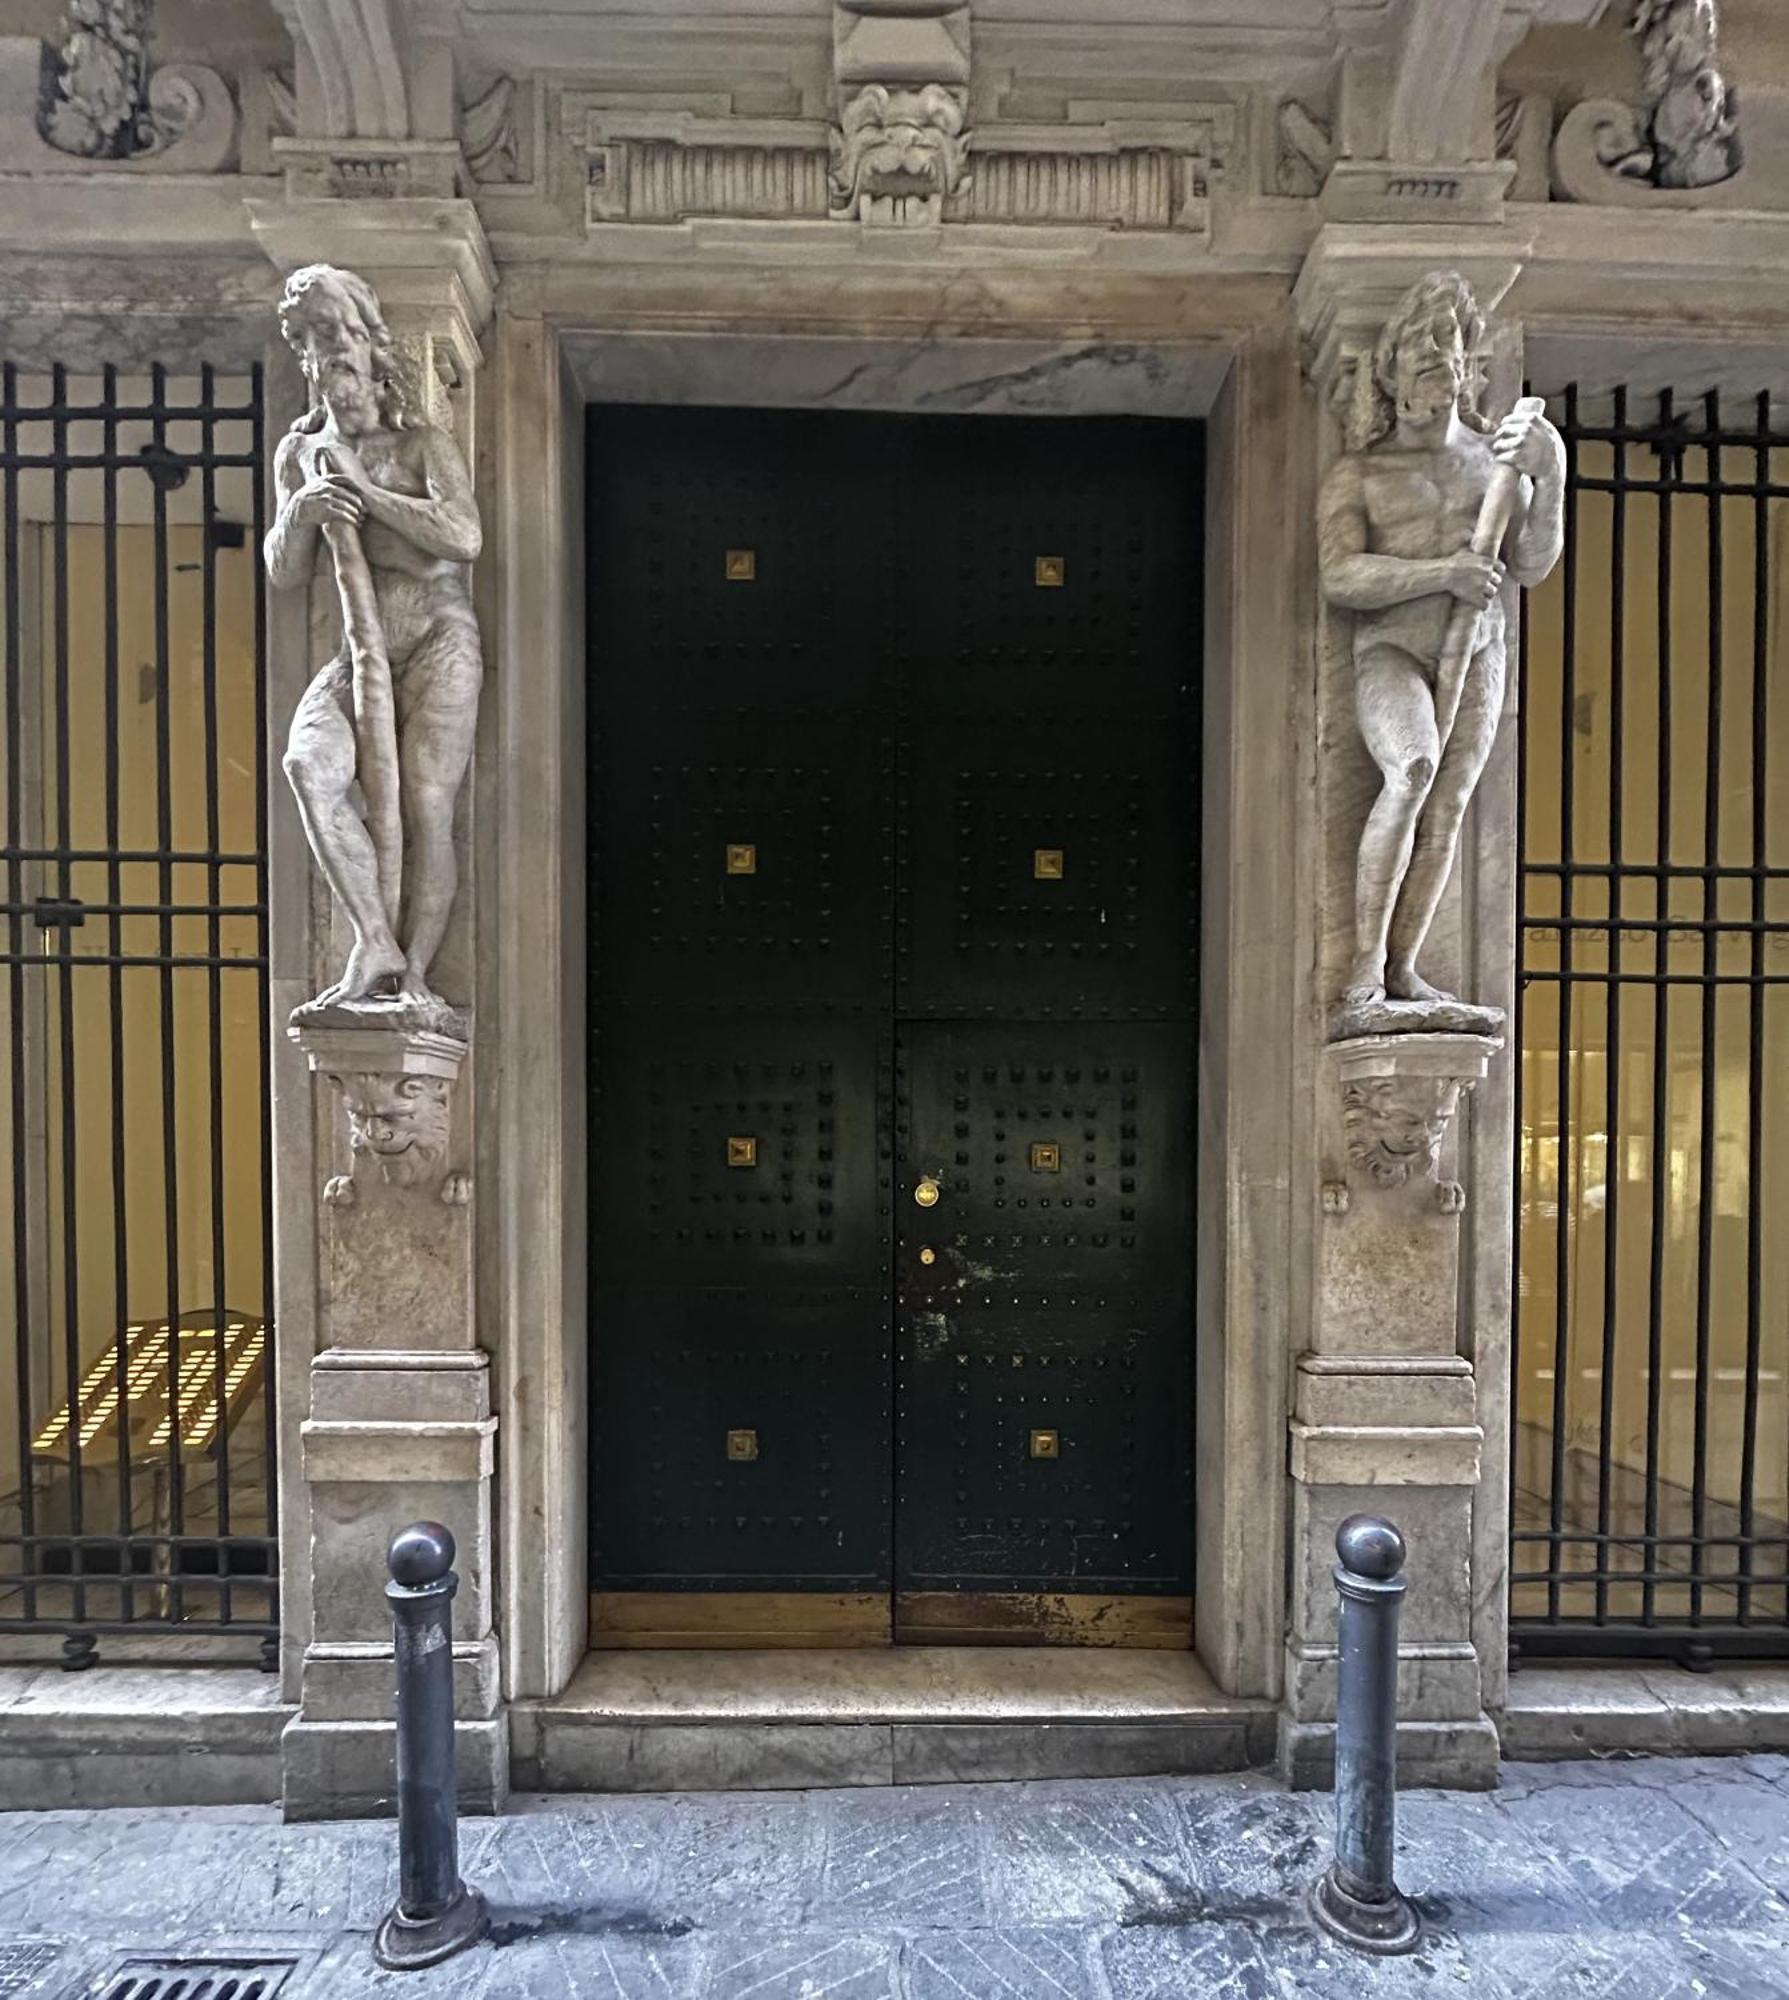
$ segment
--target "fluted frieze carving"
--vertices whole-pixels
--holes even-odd
[[[1234,136],[1233,106],[1191,106],[1185,119],[1054,125],[981,125],[954,196],[939,201],[937,218],[947,228],[961,222],[1209,232],[1211,190],[1224,176]],[[838,146],[820,121],[743,119],[607,108],[585,112],[578,135],[587,161],[587,223],[673,223],[702,218],[817,220],[841,217]],[[897,219],[909,223],[934,218],[907,210]],[[857,220],[894,222],[895,214],[858,216]]]

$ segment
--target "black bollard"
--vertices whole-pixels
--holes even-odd
[[[1406,1548],[1400,1531],[1386,1520],[1362,1513],[1344,1520],[1337,1532],[1335,1578],[1340,1600],[1335,1789],[1336,1849],[1332,1867],[1311,1893],[1313,1913],[1325,1931],[1363,1951],[1389,1955],[1412,1951],[1421,1937],[1421,1920],[1413,1905],[1397,1889],[1394,1878],[1398,1632]]]
[[[374,1959],[388,1970],[433,1966],[480,1938],[488,1921],[482,1897],[461,1882],[458,1863],[451,1626],[457,1579],[451,1568],[456,1547],[450,1530],[437,1523],[422,1521],[399,1532],[390,1543],[388,1596],[394,1620],[396,1671],[396,1756],[400,1882],[398,1901],[380,1925],[374,1941]]]

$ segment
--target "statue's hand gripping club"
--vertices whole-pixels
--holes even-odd
[[[402,884],[403,844],[395,706],[391,673],[373,580],[357,527],[343,519],[326,519],[320,529],[331,554],[342,614],[344,639],[350,663],[357,759],[356,773],[364,801],[367,827],[377,862],[381,897],[387,920],[395,932],[399,918]],[[324,445],[316,453],[318,472],[343,474]]]
[[[1438,658],[1435,685],[1436,722],[1440,748],[1444,753],[1458,714],[1470,663],[1476,651],[1483,610],[1462,602],[1454,606]],[[1522,468],[1511,460],[1500,460],[1491,473],[1469,546],[1470,553],[1489,559],[1499,558],[1521,494]],[[1519,399],[1511,411],[1511,419],[1531,423],[1545,414],[1544,398],[1526,397]]]

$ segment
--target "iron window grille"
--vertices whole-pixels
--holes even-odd
[[[0,1109],[13,1161],[0,1247],[10,1246],[10,1397],[0,1424],[0,1631],[63,1634],[65,1666],[90,1665],[101,1633],[156,1631],[250,1637],[270,1666],[278,1624],[270,1198],[265,624],[260,556],[265,468],[261,371],[26,373],[6,364],[0,396],[4,683],[4,932]]]
[[[1789,1397],[1789,1251],[1780,1222],[1789,1210],[1789,639],[1776,610],[1789,581],[1789,433],[1763,394],[1732,415],[1719,397],[1582,396],[1572,387],[1552,406],[1567,446],[1566,546],[1560,573],[1524,606],[1516,1043],[1520,1052],[1511,1624],[1516,1655],[1667,1657],[1702,1667],[1718,1656],[1789,1656]]]

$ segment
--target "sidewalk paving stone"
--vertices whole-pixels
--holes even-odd
[[[1789,2000],[1789,1758],[1753,1757],[1508,1766],[1498,1794],[1408,1793],[1400,1802],[1400,1880],[1428,1923],[1420,1951],[1398,1961],[1360,1957],[1316,1930],[1305,1893],[1328,1859],[1334,1803],[1324,1795],[1288,1795],[1266,1776],[932,1787],[802,1794],[522,1798],[503,1819],[463,1823],[461,1861],[492,1907],[490,1939],[446,1965],[424,1973],[386,1974],[372,1964],[369,1935],[396,1893],[395,1830],[387,1823],[284,1825],[270,1807],[0,1814],[0,1995],[95,2000],[122,1953],[265,1954],[296,1960],[283,2000],[1256,2000]]]

